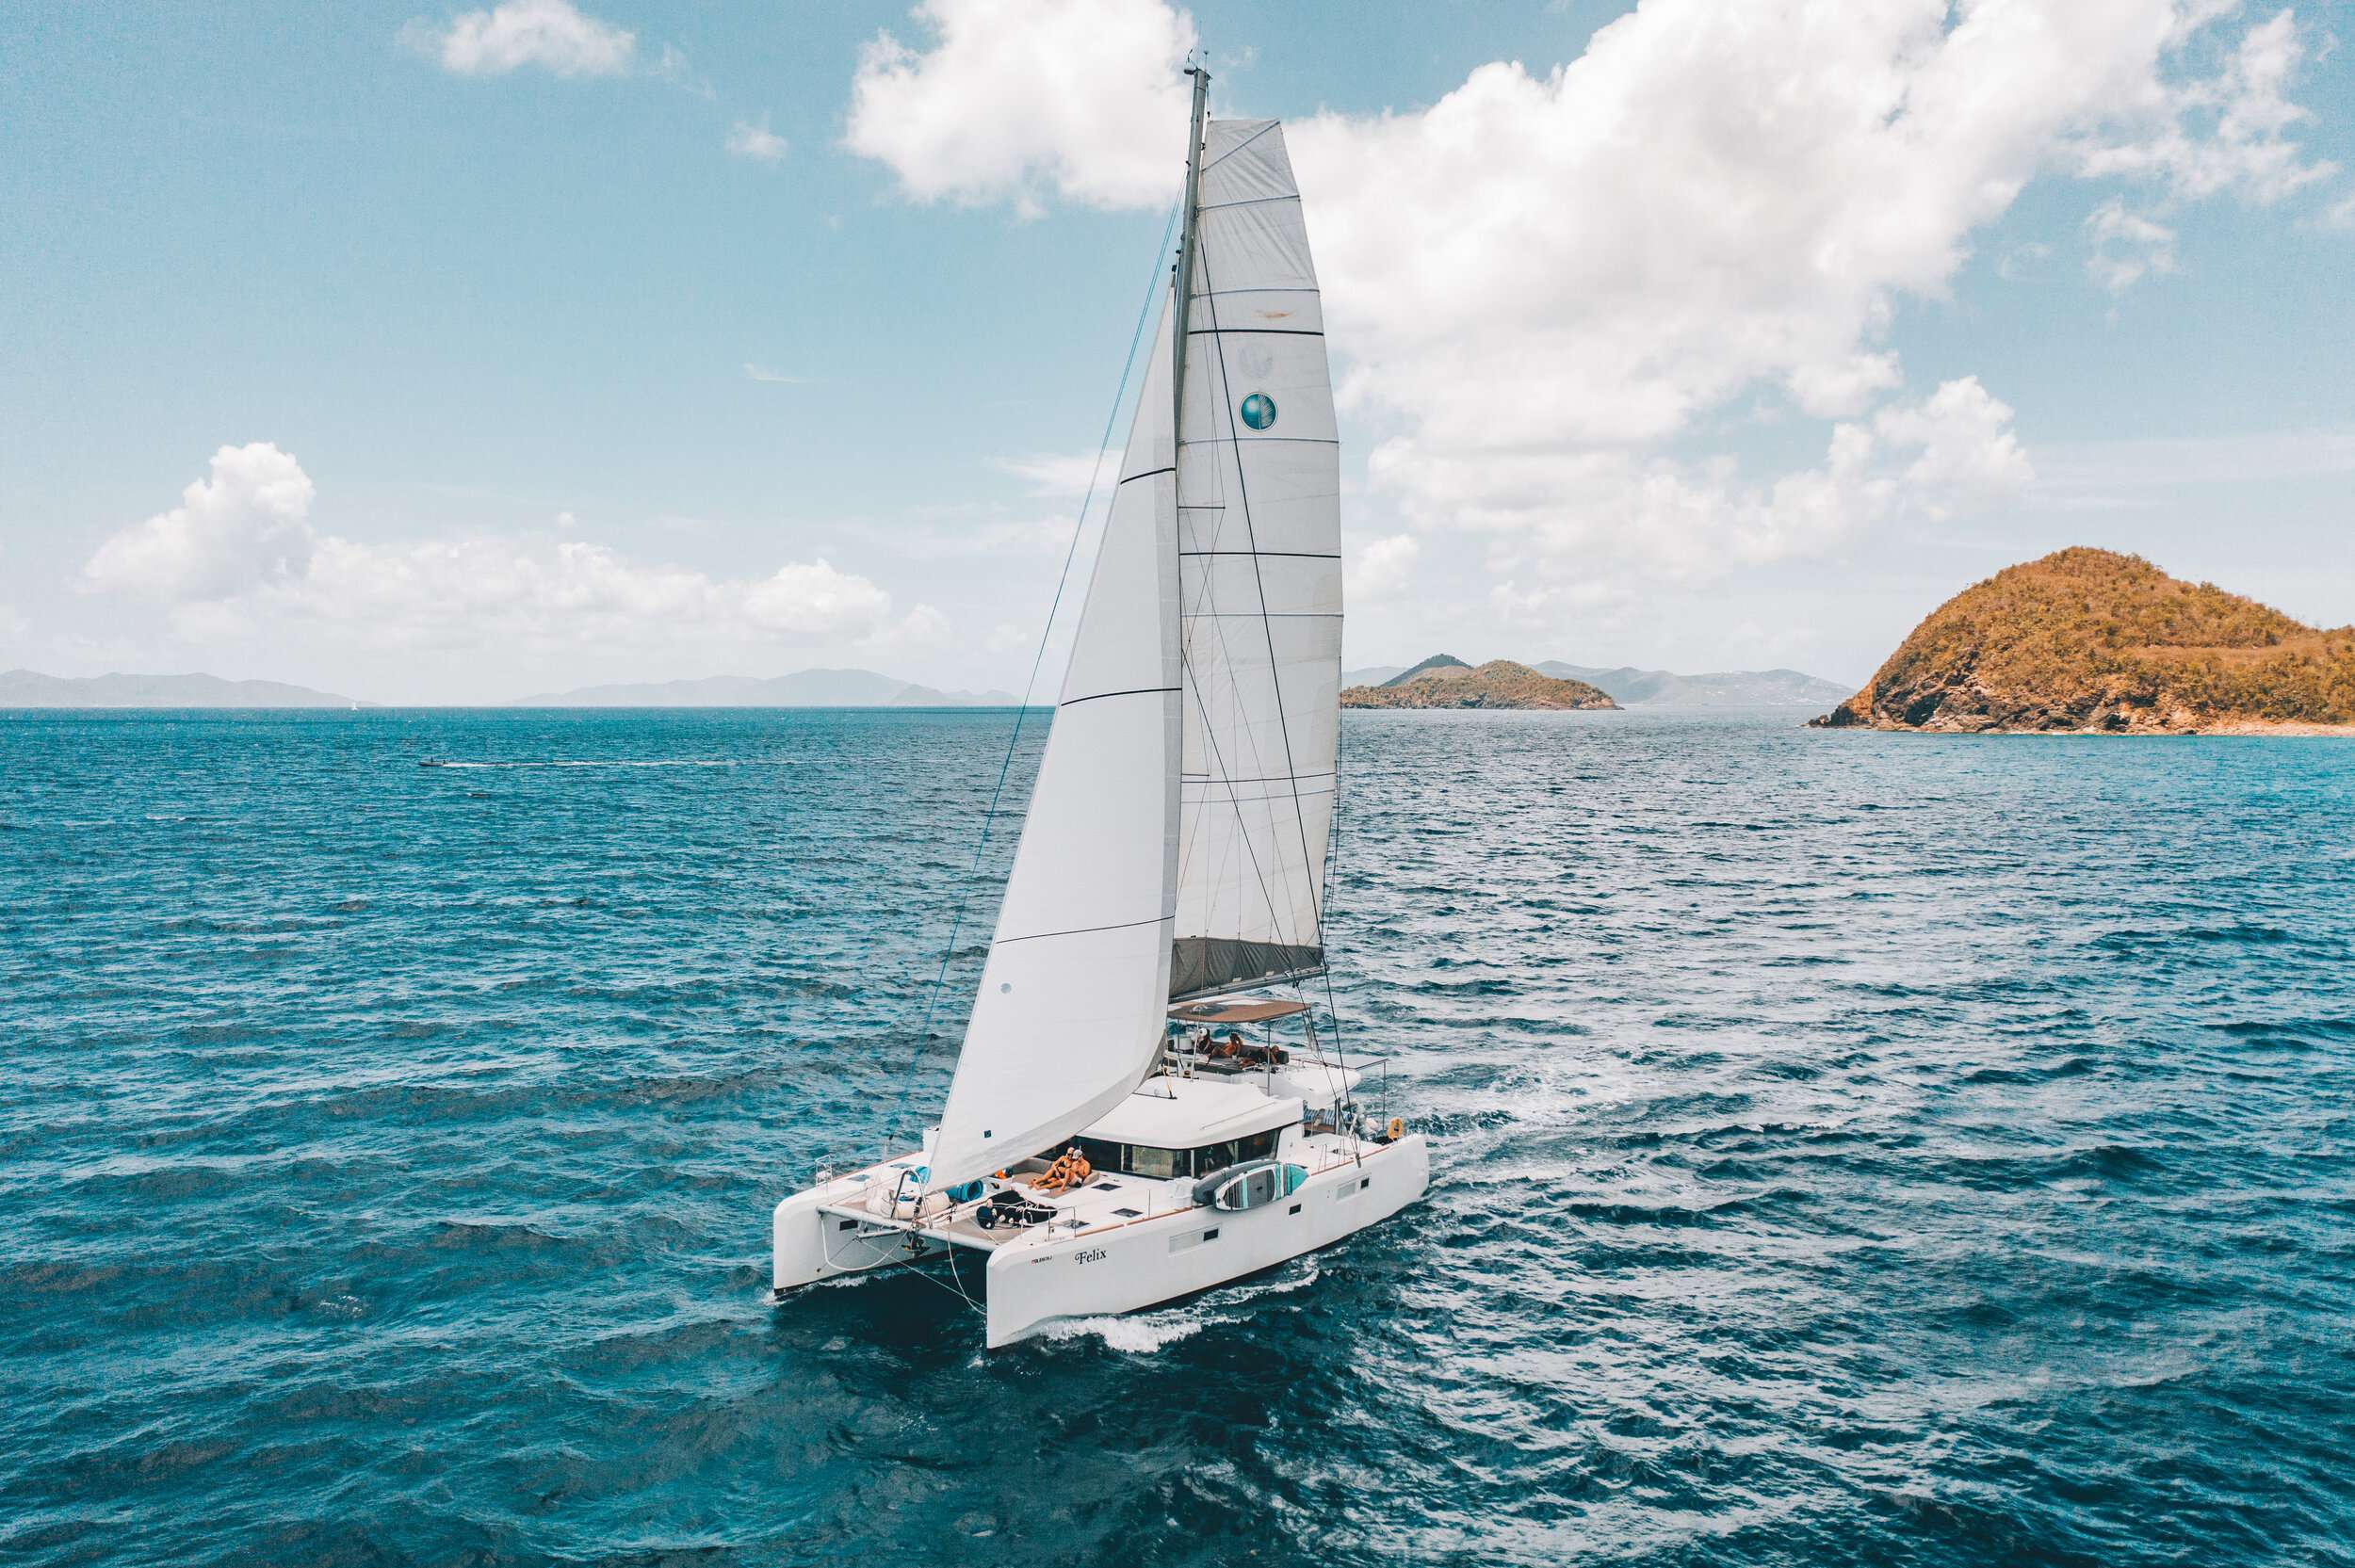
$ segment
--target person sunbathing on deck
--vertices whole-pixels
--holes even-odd
[[[1076,1189],[1085,1184],[1093,1174],[1092,1167],[1075,1144],[1070,1147],[1049,1166],[1048,1170],[1030,1183],[1033,1189],[1050,1193]]]

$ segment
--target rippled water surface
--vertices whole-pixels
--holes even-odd
[[[1437,1136],[1430,1199],[1337,1249],[1185,1304],[983,1355],[980,1324],[940,1284],[907,1275],[766,1301],[767,1209],[822,1153],[936,1107],[1006,840],[968,868],[1011,715],[890,713],[0,715],[0,1557],[63,1563],[1900,1562],[2355,1563],[2355,744],[2330,740],[1941,739],[1622,715],[1352,715],[1333,933],[1347,1036],[1390,1052],[1393,1104]],[[926,1056],[909,1049],[952,907],[968,885],[983,898]]]

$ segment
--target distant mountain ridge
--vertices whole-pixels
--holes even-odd
[[[1454,670],[1470,670],[1470,666],[1464,661],[1445,654],[1438,654],[1427,657],[1417,664],[1374,684],[1384,687],[1401,687],[1426,673]]]
[[[177,674],[110,673],[88,677],[58,677],[19,668],[0,674],[0,707],[44,708],[345,708],[365,705],[344,696],[284,683],[255,680],[228,680],[200,672]]]
[[[502,705],[528,707],[651,707],[1015,706],[1019,699],[997,689],[979,693],[944,691],[862,669],[811,669],[773,677],[719,676],[662,682],[611,684],[517,698]]]
[[[1815,707],[1846,693],[1840,684],[1786,668],[1759,671],[1723,671],[1689,675],[1627,667],[1598,669],[1548,660],[1532,667],[1547,674],[1584,681],[1611,693],[1620,703],[1631,705],[1699,708]]]
[[[1602,690],[1621,705],[1665,708],[1738,709],[1778,707],[1820,708],[1848,695],[1848,687],[1789,669],[1729,671],[1686,675],[1669,671],[1621,667],[1607,669],[1579,666],[1560,661],[1543,661],[1527,667],[1544,675],[1580,681]],[[1380,687],[1404,681],[1428,667],[1461,666],[1463,662],[1441,654],[1414,667],[1372,666],[1343,672],[1342,687]]]
[[[1585,683],[1549,676],[1513,661],[1494,660],[1474,669],[1451,656],[1437,655],[1382,685],[1346,687],[1340,694],[1340,706],[1348,708],[1568,710],[1612,709],[1616,705],[1607,694]]]

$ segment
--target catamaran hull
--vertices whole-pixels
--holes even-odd
[[[986,1345],[993,1350],[1035,1335],[1056,1320],[1121,1314],[1145,1309],[1235,1280],[1334,1243],[1399,1211],[1423,1195],[1428,1186],[1428,1146],[1419,1133],[1370,1151],[1358,1161],[1316,1173],[1287,1198],[1242,1212],[1202,1208],[1075,1234],[1041,1231],[992,1253],[986,1269]]]
[[[936,1256],[946,1250],[945,1244],[902,1229],[865,1222],[824,1209],[826,1204],[841,1204],[862,1189],[857,1181],[840,1181],[790,1195],[776,1205],[772,1221],[772,1289],[777,1294],[838,1277],[872,1272]]]

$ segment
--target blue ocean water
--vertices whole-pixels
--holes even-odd
[[[1333,934],[1347,1038],[1389,1052],[1393,1105],[1438,1137],[1429,1200],[1337,1249],[1190,1302],[983,1355],[979,1322],[938,1284],[906,1275],[767,1301],[767,1210],[823,1153],[936,1107],[1009,837],[971,859],[1011,715],[997,713],[0,714],[0,1558],[40,1563],[1562,1562],[2355,1563],[2355,744],[2324,739],[1957,739],[1798,731],[1788,718],[1353,714]],[[929,1053],[910,1050],[952,906],[981,895]]]

